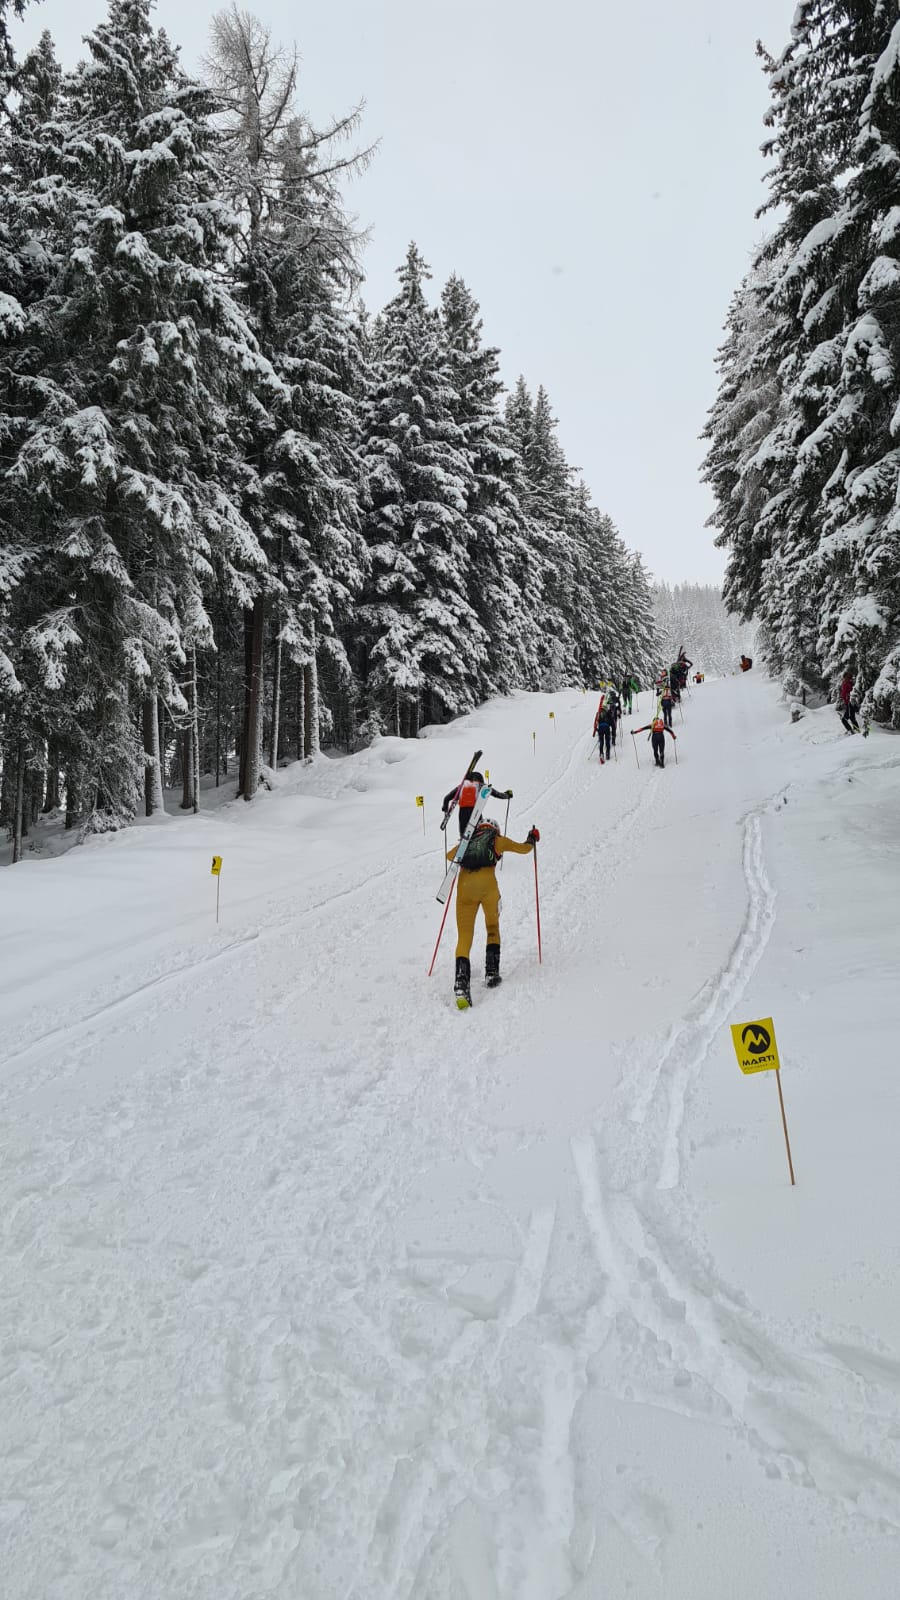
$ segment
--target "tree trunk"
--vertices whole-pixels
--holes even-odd
[[[13,827],[13,841],[12,864],[16,864],[21,860],[22,849],[24,799],[25,769],[25,757],[24,744],[20,738],[17,748],[16,782]]]
[[[296,751],[298,760],[302,760],[305,755],[305,681],[304,669],[298,665],[297,670],[296,699]]]
[[[240,738],[238,796],[246,793],[246,777],[247,755],[250,745],[251,691],[255,608],[244,610],[244,696],[243,715]]]
[[[192,729],[189,724],[186,728],[182,729],[179,737],[181,754],[182,780],[182,799],[180,805],[181,810],[193,810],[192,784],[193,774],[193,764],[191,743],[192,739]]]
[[[192,647],[191,656],[192,675],[191,684],[191,701],[192,707],[191,736],[193,771],[193,810],[196,815],[199,811],[200,781],[200,736],[196,647]]]
[[[265,605],[264,597],[259,595],[254,603],[252,618],[249,711],[247,723],[247,738],[244,756],[244,778],[243,797],[248,803],[255,797],[259,784],[262,741],[263,699],[264,693],[263,660]]]
[[[164,809],[163,800],[159,740],[159,723],[157,697],[155,692],[144,698],[142,706],[144,754],[144,785],[145,815],[149,817]]]
[[[67,773],[65,781],[66,807],[65,812],[65,830],[69,832],[75,825],[78,809],[78,798],[74,780],[72,773]]]
[[[47,775],[43,809],[44,813],[49,813],[58,809],[60,805],[60,772],[57,746],[51,740],[48,744],[47,757]]]
[[[221,668],[221,647],[217,642],[216,665],[216,732],[215,755],[215,786],[219,788],[222,745]]]
[[[281,699],[281,679],[282,645],[280,633],[276,631],[275,650],[273,668],[272,703],[269,754],[269,764],[271,768],[277,769]]]
[[[311,659],[304,667],[304,711],[305,755],[311,758],[316,757],[320,754],[318,676],[315,649],[315,633],[313,629]]]

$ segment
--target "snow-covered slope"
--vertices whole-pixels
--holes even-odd
[[[9,1600],[715,1600],[888,1600],[896,1594],[900,1542],[900,1296],[897,1291],[899,958],[897,804],[900,746],[885,734],[850,739],[827,709],[796,724],[757,672],[700,686],[676,720],[678,763],[654,770],[643,738],[603,769],[588,759],[593,703],[577,693],[499,701],[417,743],[386,740],[355,758],[288,770],[276,795],[107,839],[3,874],[3,1013],[0,1138],[0,1570]],[[512,856],[502,865],[504,984],[462,1015],[452,1006],[452,935],[428,980],[442,867],[439,801],[479,745],[496,784],[515,788],[509,831],[520,837],[537,821],[544,962],[537,966],[532,860]],[[774,1015],[798,1183],[790,1189],[773,1076],[738,1073],[728,1023]],[[216,928],[212,853],[223,854],[221,923]]]

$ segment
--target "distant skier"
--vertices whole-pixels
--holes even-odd
[[[660,705],[663,715],[664,724],[667,729],[672,729],[672,724],[674,701],[672,689],[667,687],[664,691],[660,699]]]
[[[665,736],[666,732],[675,742],[676,736],[671,728],[667,727],[662,717],[657,716],[653,719],[652,723],[631,731],[636,735],[649,730],[651,739],[655,765],[665,767]]]
[[[631,715],[632,710],[633,695],[639,691],[635,680],[630,676],[625,676],[622,681],[620,691],[622,710]]]
[[[611,758],[612,725],[612,715],[607,695],[603,694],[594,720],[593,735],[598,738],[600,764]]]
[[[485,965],[485,977],[488,987],[496,987],[500,982],[500,896],[496,873],[497,862],[505,852],[529,854],[540,839],[539,830],[533,827],[523,842],[517,842],[502,835],[498,823],[483,819],[477,826],[461,862],[458,874],[456,910],[457,928],[456,965],[454,991],[460,1010],[471,1005],[471,973],[470,954],[478,908],[483,910],[487,935]],[[454,845],[449,858],[454,858],[459,847]]]
[[[618,738],[618,728],[622,712],[622,706],[618,690],[614,686],[609,690],[608,705],[610,714],[611,734],[612,745],[616,745]]]
[[[474,770],[468,774],[462,783],[448,793],[442,801],[442,811],[446,815],[456,799],[458,801],[459,831],[461,837],[469,820],[479,790],[486,783],[483,774]],[[500,799],[510,799],[514,796],[511,790],[501,791],[491,788],[490,793],[492,797]]]
[[[854,681],[848,669],[844,675],[839,691],[838,711],[846,733],[861,732],[857,718],[858,707],[853,696]]]

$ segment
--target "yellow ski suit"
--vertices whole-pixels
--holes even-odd
[[[487,945],[500,945],[499,913],[500,895],[495,866],[489,866],[467,871],[464,862],[458,873],[456,911],[458,936],[456,950],[456,958],[470,956],[476,918],[479,907],[483,910],[487,933]],[[529,854],[534,847],[530,839],[520,843],[498,834],[493,847],[498,858],[508,851],[520,854]],[[458,847],[454,847],[447,855],[452,861]]]

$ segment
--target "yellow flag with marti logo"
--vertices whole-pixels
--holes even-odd
[[[780,1061],[776,1040],[773,1019],[768,1018],[731,1026],[734,1048],[741,1071],[748,1074],[780,1069]]]

